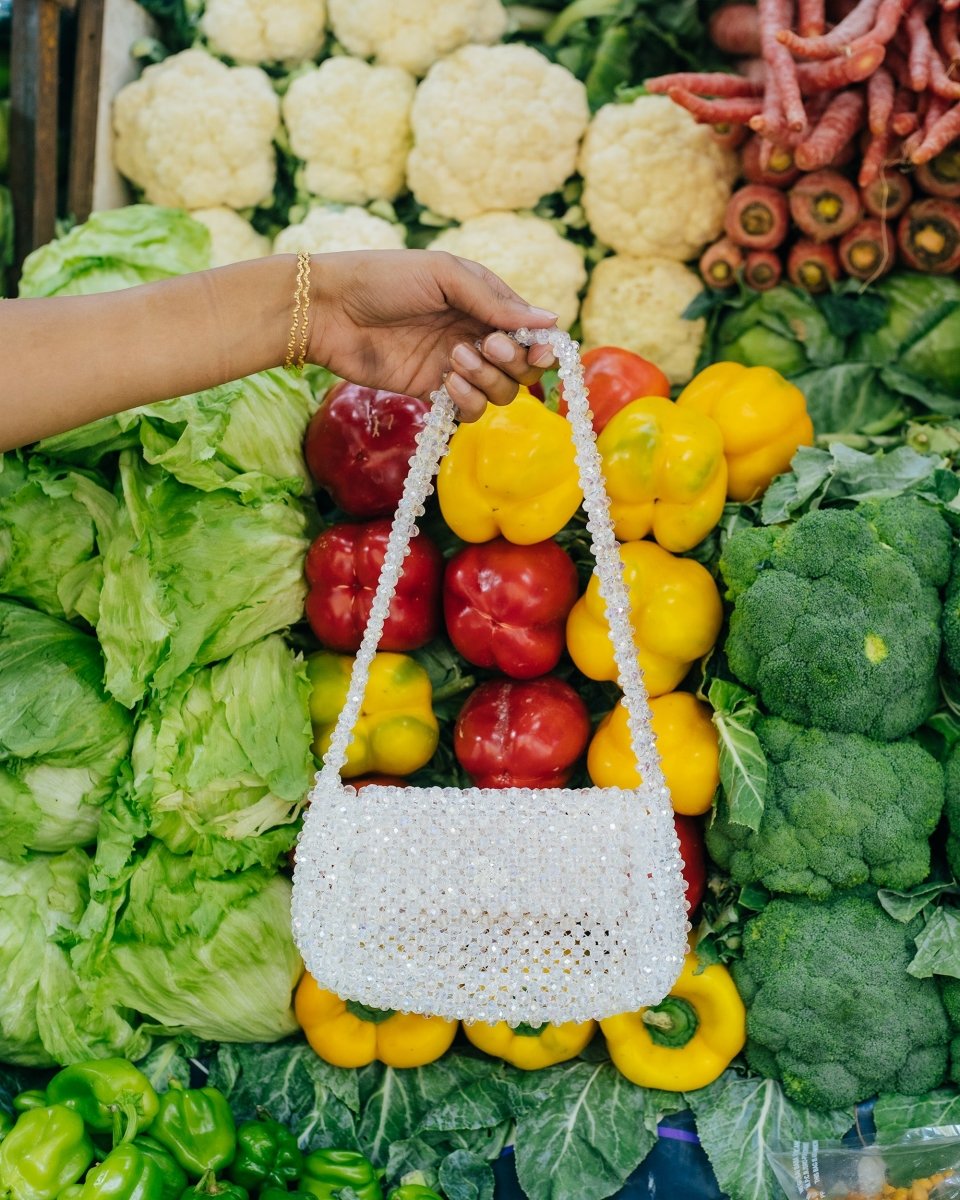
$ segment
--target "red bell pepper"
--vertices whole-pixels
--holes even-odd
[[[494,788],[517,787],[553,787],[563,785],[571,775],[574,764],[586,748],[590,733],[590,718],[584,702],[570,685],[553,676],[523,681],[492,680],[479,686],[470,696],[459,715],[454,729],[454,752],[459,762],[477,786]]]
[[[571,557],[552,539],[529,545],[516,545],[500,537],[489,542],[467,546],[449,560],[443,581],[443,607],[447,630],[454,647],[468,661],[480,667],[496,669],[515,679],[530,679],[547,673],[556,666],[564,650],[566,618],[578,596],[578,575]]]
[[[415,437],[422,427],[429,407],[428,401],[392,392],[372,389],[342,381],[330,390],[308,426],[304,449],[308,468],[315,482],[329,492],[337,506],[349,515],[365,519],[392,514],[397,507],[408,468],[408,461],[415,451]]]
[[[585,381],[589,394],[589,405],[593,415],[594,430],[598,435],[613,416],[633,400],[649,396],[670,397],[670,383],[664,373],[652,363],[631,351],[617,347],[604,346],[593,348],[582,355]],[[558,411],[565,416],[567,411],[561,387]]]
[[[376,590],[392,522],[385,518],[361,524],[340,523],[327,528],[312,544],[306,557],[306,575],[310,590],[306,602],[306,614],[314,634],[323,646],[341,653],[355,653],[359,648]],[[422,647],[440,632],[440,604],[443,557],[435,544],[422,534],[412,540],[383,631],[379,650],[404,652]]]
[[[680,844],[680,853],[684,863],[683,874],[686,886],[686,898],[691,916],[701,901],[705,890],[707,870],[702,819],[697,817],[674,814],[675,825]]]

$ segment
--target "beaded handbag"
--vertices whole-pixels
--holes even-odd
[[[520,331],[512,335],[520,344],[550,343],[558,361],[574,437],[587,521],[642,783],[636,788],[528,789],[368,786],[359,791],[342,782],[339,775],[359,712],[371,664],[410,541],[455,424],[455,408],[444,387],[434,394],[392,528],[378,586],[344,705],[311,796],[297,850],[293,895],[293,931],[308,970],[326,989],[369,1006],[471,1021],[541,1024],[600,1018],[660,1002],[677,980],[686,951],[687,920],[678,839],[650,724],[650,711],[633,641],[628,600],[591,422],[577,344],[559,330]]]

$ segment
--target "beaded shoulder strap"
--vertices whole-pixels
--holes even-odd
[[[604,602],[634,752],[645,784],[659,788],[664,783],[650,728],[650,709],[633,639],[629,600],[617,543],[611,521],[600,456],[596,446],[578,345],[562,330],[519,330],[509,335],[522,345],[550,344],[557,359],[574,440],[577,465],[601,595]],[[359,651],[356,655],[347,697],[331,738],[320,779],[339,775],[361,707],[371,665],[412,538],[418,534],[417,521],[424,513],[424,502],[433,490],[433,480],[456,426],[456,408],[444,386],[432,394],[432,407],[421,430],[389,537],[379,582]]]

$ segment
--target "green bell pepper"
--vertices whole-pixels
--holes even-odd
[[[186,1173],[175,1160],[166,1148],[150,1136],[139,1136],[132,1144],[154,1163],[160,1173],[162,1181],[162,1200],[178,1200],[187,1187],[188,1181]]]
[[[57,1200],[78,1200],[83,1191],[83,1185],[80,1181],[68,1186],[58,1194]]]
[[[311,1153],[305,1159],[299,1187],[321,1200],[334,1200],[335,1193],[346,1187],[352,1189],[361,1200],[382,1200],[382,1193],[377,1172],[371,1162],[360,1153],[346,1150],[322,1149]]]
[[[314,1200],[313,1194],[299,1189],[287,1190],[286,1188],[269,1185],[261,1190],[258,1195],[258,1200]]]
[[[0,1109],[0,1141],[1,1143],[14,1127],[14,1118],[9,1114]]]
[[[258,1119],[243,1123],[237,1130],[237,1153],[229,1172],[230,1179],[248,1189],[257,1189],[267,1186],[285,1187],[299,1176],[303,1168],[304,1158],[294,1134],[284,1126],[264,1113]]]
[[[210,1197],[217,1197],[221,1200],[249,1200],[249,1192],[239,1184],[215,1179],[212,1173],[208,1173],[197,1183],[183,1192],[181,1200],[206,1200]]]
[[[439,1194],[431,1188],[421,1184],[402,1184],[390,1191],[386,1200],[442,1200]]]
[[[196,1176],[227,1167],[233,1161],[237,1144],[236,1126],[227,1099],[217,1088],[184,1089],[173,1080],[169,1090],[160,1098],[159,1109],[151,1128],[151,1136],[167,1149],[182,1168]]]
[[[159,1168],[149,1156],[131,1143],[124,1143],[108,1153],[101,1163],[87,1173],[79,1200],[163,1200],[163,1177]]]
[[[12,1106],[17,1113],[25,1112],[35,1108],[45,1107],[53,1101],[48,1100],[47,1093],[41,1089],[31,1089],[19,1093],[12,1099]]]
[[[78,1114],[60,1105],[31,1109],[20,1116],[13,1129],[0,1144],[0,1194],[7,1194],[15,1200],[52,1200],[82,1176],[94,1158],[94,1147]]]
[[[116,1140],[133,1138],[137,1132],[147,1129],[157,1114],[159,1102],[157,1094],[145,1075],[125,1059],[113,1058],[77,1063],[58,1072],[49,1083],[46,1094],[50,1104],[61,1104],[78,1113],[90,1129],[99,1133],[113,1132]]]

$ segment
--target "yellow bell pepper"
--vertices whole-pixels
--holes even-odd
[[[596,1021],[591,1020],[581,1023],[544,1024],[536,1027],[522,1024],[513,1028],[503,1021],[492,1024],[480,1022],[463,1023],[464,1034],[472,1044],[489,1055],[500,1058],[521,1070],[536,1070],[574,1058],[588,1045],[596,1030]]]
[[[613,1063],[625,1077],[640,1086],[678,1092],[702,1088],[716,1079],[743,1047],[746,1036],[746,1011],[729,971],[720,964],[709,965],[697,973],[700,964],[694,952],[688,953],[679,979],[667,998],[655,1006],[605,1019],[600,1022]]]
[[[442,1056],[452,1043],[457,1032],[458,1022],[438,1017],[396,1013],[391,1010],[380,1010],[343,1000],[333,993],[320,987],[311,975],[304,973],[295,995],[295,1013],[308,1042],[320,1058],[333,1065],[343,1067],[360,1067],[376,1061],[395,1067],[418,1067],[432,1062]]]
[[[530,545],[554,536],[570,520],[582,501],[570,424],[521,387],[515,400],[507,407],[488,405],[478,421],[460,426],[451,441],[450,450],[441,465],[436,486],[442,515],[455,534],[467,542],[486,542],[500,535],[515,544]]]
[[[722,433],[713,419],[691,409],[683,409],[659,395],[633,400],[613,416],[598,438],[615,531],[620,540],[642,539],[649,533],[666,549],[677,553],[694,547],[714,528],[721,516],[727,492],[727,470]]]
[[[635,643],[649,694],[656,697],[676,689],[691,665],[712,648],[722,624],[722,605],[716,583],[706,568],[692,559],[677,558],[652,541],[635,541],[621,545],[625,581],[630,597]],[[568,616],[566,632],[568,650],[578,670],[594,680],[617,680],[617,673],[603,604],[595,574]]]
[[[761,495],[775,476],[786,471],[798,447],[813,445],[814,431],[802,391],[774,370],[763,366],[749,368],[737,363],[723,362],[708,367],[691,381],[675,402],[678,407],[691,413],[695,411],[713,418],[721,430],[728,469],[727,494],[733,501],[751,501]]]
[[[665,779],[675,812],[687,815],[700,815],[710,810],[719,782],[719,750],[718,735],[711,718],[711,708],[689,692],[672,692],[653,698],[650,702],[653,729]],[[621,700],[600,722],[588,749],[587,768],[592,781],[596,786],[631,788],[639,786],[640,778],[630,741],[626,710]]]
[[[342,774],[345,779],[369,773],[405,776],[419,769],[432,757],[439,739],[438,723],[432,709],[432,687],[426,671],[411,657],[399,653],[383,652],[375,655],[361,709]],[[306,664],[311,687],[310,712],[315,739],[313,749],[318,760],[327,749],[338,716],[346,700],[354,657],[321,651],[308,657]]]

